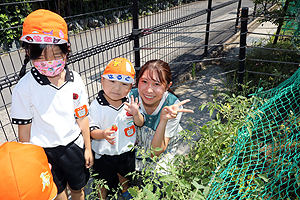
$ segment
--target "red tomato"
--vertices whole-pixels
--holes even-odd
[[[111,130],[115,131],[119,130],[118,129],[116,125],[112,125]]]

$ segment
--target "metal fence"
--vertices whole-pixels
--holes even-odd
[[[85,83],[90,102],[94,99],[97,93],[101,89],[100,78],[105,66],[113,57],[125,57],[131,61],[138,70],[141,65],[147,61],[154,58],[169,62],[172,70],[173,80],[179,77],[182,73],[190,68],[192,63],[199,61],[209,54],[215,48],[222,45],[231,36],[236,33],[239,20],[239,14],[242,0],[235,0],[220,2],[213,5],[211,0],[206,1],[184,0],[173,1],[145,0],[138,1],[134,0],[121,1],[118,5],[98,0],[43,0],[6,2],[5,0],[0,5],[0,53],[0,93],[1,97],[0,106],[0,143],[7,141],[17,141],[17,126],[12,125],[10,117],[11,96],[12,90],[18,79],[18,74],[24,58],[24,52],[19,42],[23,19],[31,12],[40,8],[49,9],[62,15],[67,22],[69,29],[69,35],[72,53],[67,63],[69,67],[80,74]],[[221,10],[232,10],[233,6],[235,11],[225,15],[221,15]]]

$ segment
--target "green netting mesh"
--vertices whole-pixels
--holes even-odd
[[[249,116],[247,120],[252,122],[253,126],[249,129],[245,126],[240,130],[234,146],[233,156],[230,162],[221,173],[219,177],[223,179],[223,184],[213,181],[212,188],[207,199],[273,199],[300,199],[300,164],[299,160],[300,154],[300,75],[300,67],[293,76],[275,88],[257,95],[266,101],[263,105],[259,105],[258,109],[253,113],[255,117]]]

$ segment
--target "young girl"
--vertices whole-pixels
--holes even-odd
[[[51,170],[58,190],[58,194],[56,199],[67,199],[66,186],[70,187],[72,200],[84,200],[84,194],[83,188],[86,184],[89,178],[89,173],[88,168],[92,166],[93,162],[90,140],[88,118],[87,120],[88,108],[87,96],[84,83],[78,73],[71,71],[65,66],[67,57],[70,51],[68,40],[67,24],[62,17],[50,11],[41,9],[33,12],[27,16],[23,24],[23,31],[21,39],[24,43],[26,54],[24,64],[20,73],[20,80],[13,90],[12,97],[11,115],[13,123],[18,125],[18,134],[20,142],[29,142],[43,147],[47,155],[49,163],[53,166]],[[34,67],[24,76],[26,65],[30,60]]]
[[[177,150],[177,143],[179,139],[179,133],[182,129],[179,123],[182,113],[183,112],[188,112],[193,113],[193,111],[188,109],[183,109],[181,106],[190,100],[179,101],[170,88],[172,84],[171,79],[171,71],[168,63],[161,60],[150,60],[143,65],[137,79],[137,88],[131,90],[131,93],[129,94],[139,98],[139,102],[141,102],[140,108],[145,116],[145,125],[137,128],[137,142],[138,146],[142,147],[146,150],[150,149],[152,145],[154,150],[157,146],[163,150],[154,152],[157,156],[164,152],[170,154],[168,157],[170,158],[175,155],[175,151]],[[143,164],[141,159],[137,156],[136,165],[136,170],[141,171],[147,164]]]

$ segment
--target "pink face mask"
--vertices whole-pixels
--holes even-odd
[[[53,77],[61,73],[64,69],[66,61],[66,56],[65,58],[56,60],[48,61],[34,62],[34,65],[35,67],[39,72],[40,73],[46,76]]]

